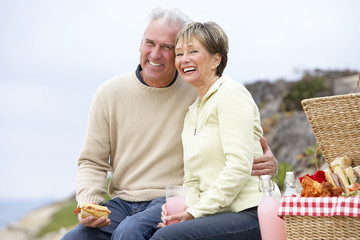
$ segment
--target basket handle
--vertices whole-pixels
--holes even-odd
[[[358,89],[360,82],[360,72],[359,74],[359,78],[357,82],[356,88],[355,88],[354,92],[355,94],[357,89]]]
[[[316,150],[314,154],[315,161],[316,167],[317,172],[319,170],[318,165],[318,161],[317,157],[319,150],[320,152],[321,147],[321,143],[319,143],[319,145]]]

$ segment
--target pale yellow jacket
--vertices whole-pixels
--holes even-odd
[[[260,139],[263,133],[260,124],[260,116],[259,111],[251,95],[243,85],[234,81],[228,76],[223,76],[218,79],[199,103],[199,97],[190,107],[184,121],[184,128],[182,134],[184,153],[184,184],[187,188],[187,211],[196,218],[227,211],[236,212],[259,205],[262,196],[258,189],[259,177],[250,175],[254,156],[263,155]]]

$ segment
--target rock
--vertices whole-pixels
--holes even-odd
[[[63,206],[63,202],[59,202],[57,203],[51,204],[42,208],[35,210],[21,219],[16,223],[11,225],[4,230],[0,232],[0,240],[28,240],[33,239],[39,230],[49,222],[50,222],[54,214]]]
[[[267,142],[276,158],[281,163],[290,163],[294,168],[294,173],[301,173],[306,172],[311,173],[316,171],[315,166],[309,166],[308,162],[312,157],[305,159],[298,156],[303,153],[305,149],[316,144],[316,140],[309,123],[303,110],[299,110],[288,112],[281,112],[280,109],[284,96],[289,92],[290,83],[282,80],[279,80],[275,82],[259,81],[255,83],[246,85],[246,87],[251,93],[260,110],[262,125]],[[350,75],[349,72],[328,71],[330,72],[316,71],[316,74],[322,74],[332,87],[332,95],[352,93],[356,86],[359,77],[358,73]],[[359,88],[357,92],[360,92]]]
[[[336,79],[334,82],[334,93],[335,95],[344,94],[353,93],[357,85],[358,77],[358,75],[351,75],[353,76],[342,77],[344,78]],[[360,92],[360,90],[358,87],[357,92]]]
[[[279,112],[280,106],[282,102],[283,97],[287,92],[289,83],[283,80],[279,80],[275,82],[259,81],[252,84],[247,84],[246,87],[252,95],[256,104],[259,107],[262,119],[266,119]]]

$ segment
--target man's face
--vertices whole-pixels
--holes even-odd
[[[174,44],[176,35],[180,28],[180,27],[171,26],[161,21],[153,21],[148,27],[140,47],[140,63],[142,68],[141,75],[143,79],[149,86],[156,87],[164,87],[168,86],[174,78],[176,69],[175,66]]]

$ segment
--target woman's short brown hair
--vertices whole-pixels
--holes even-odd
[[[175,44],[176,45],[180,39],[184,40],[188,42],[194,36],[204,45],[211,55],[218,53],[221,57],[221,61],[215,73],[219,76],[221,76],[227,64],[228,56],[227,58],[228,50],[228,37],[224,31],[217,23],[213,22],[199,23],[201,22],[192,22],[181,29],[178,33],[176,37]]]

